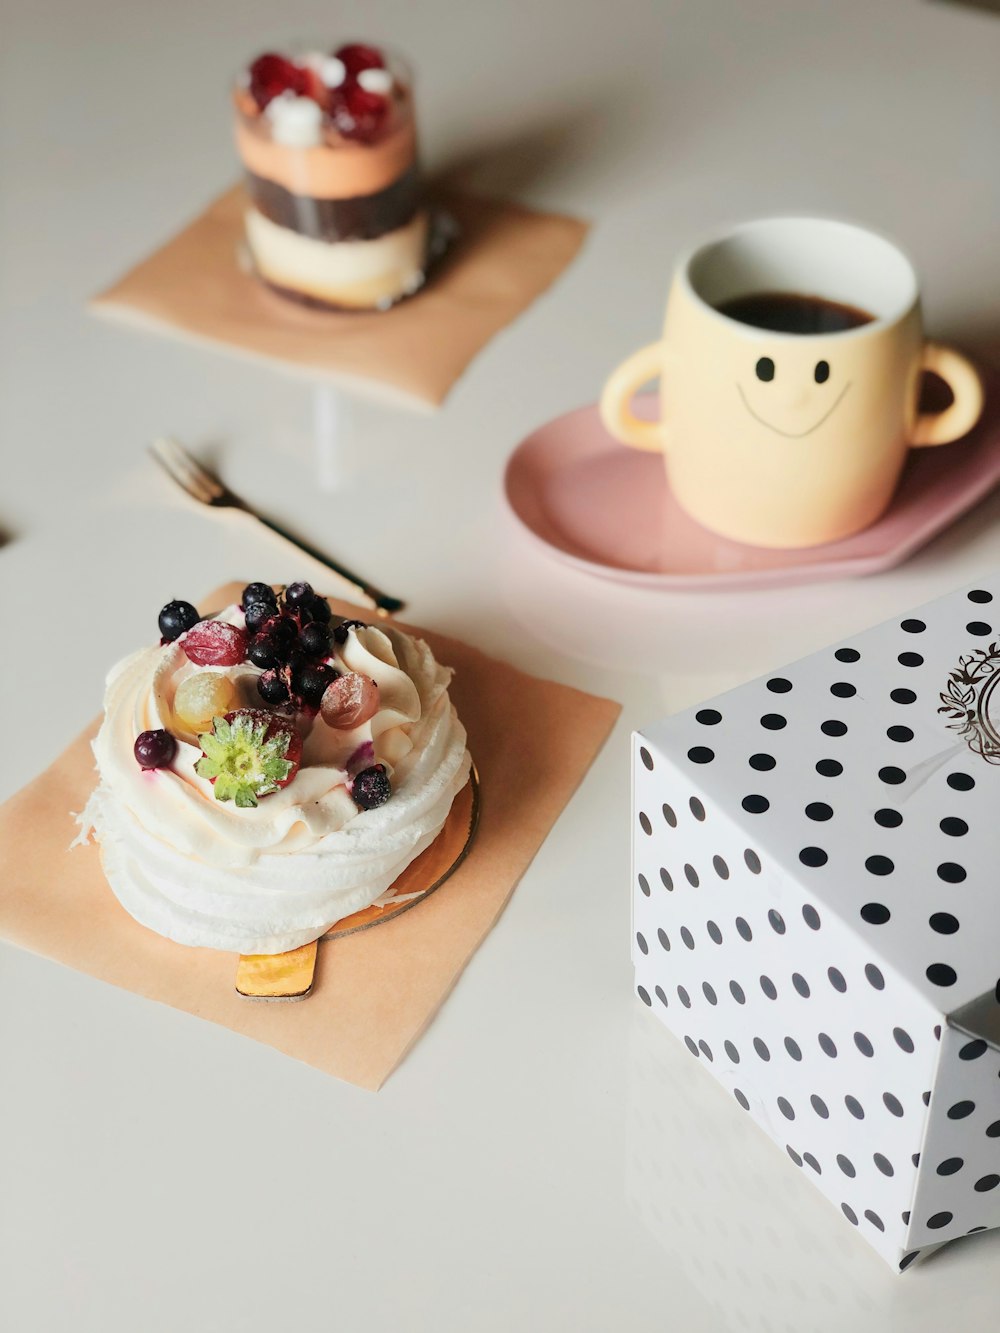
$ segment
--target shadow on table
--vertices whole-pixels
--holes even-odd
[[[619,85],[608,85],[587,101],[563,106],[547,115],[489,140],[477,136],[435,165],[433,183],[444,188],[460,188],[516,199],[542,182],[547,191],[556,190],[582,165],[590,176],[599,175],[620,159],[624,147],[634,138],[638,104],[643,100],[642,88],[624,81]]]
[[[733,1097],[693,1062],[679,1042],[636,1004],[629,1036],[629,1082],[625,1185],[629,1204],[663,1252],[673,1281],[692,1285],[712,1314],[711,1328],[730,1333],[841,1333],[846,1329],[981,1328],[978,1316],[990,1309],[1000,1266],[1000,1234],[994,1231],[950,1244],[899,1276],[851,1230],[836,1208],[801,1175],[801,1171],[742,1111]]]
[[[934,0],[935,3],[980,10],[990,13],[1000,15],[1000,0]]]

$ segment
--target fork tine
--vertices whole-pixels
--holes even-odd
[[[173,438],[165,437],[157,442],[165,461],[170,465],[175,475],[180,474],[207,491],[218,492],[223,489],[221,483],[205,469]]]
[[[199,464],[173,439],[164,436],[150,444],[149,452],[162,469],[193,499],[208,506],[237,510],[268,529],[331,572],[374,606],[379,615],[392,615],[403,609],[405,603],[381,590],[361,576],[286,530],[273,520],[264,516]]]
[[[196,479],[208,489],[220,494],[226,489],[218,478],[202,466],[178,441],[171,439],[169,442],[176,456],[183,461]]]
[[[220,482],[198,465],[176,441],[168,438],[160,438],[149,447],[151,455],[177,484],[200,503],[210,504],[223,493],[224,489]]]

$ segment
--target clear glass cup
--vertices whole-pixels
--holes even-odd
[[[417,151],[412,74],[406,62],[385,49],[347,47],[344,60],[303,44],[294,56],[261,56],[247,66],[233,88],[236,140],[244,169],[247,194],[246,239],[257,275],[273,289],[300,302],[344,309],[384,309],[419,289],[427,273],[430,221]],[[378,57],[382,65],[357,68],[356,62]]]

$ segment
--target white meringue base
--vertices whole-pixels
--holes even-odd
[[[94,792],[80,822],[91,825],[99,842],[106,879],[123,907],[141,924],[178,943],[243,953],[274,954],[296,948],[321,936],[329,926],[374,902],[441,832],[455,797],[468,781],[470,766],[463,729],[459,728],[445,761],[434,774],[433,790],[424,792],[418,804],[399,789],[385,806],[365,813],[363,821],[327,836],[313,851],[262,856],[253,866],[228,871],[202,864],[149,837],[103,784]]]
[[[465,731],[447,694],[451,671],[438,665],[426,644],[394,628],[352,628],[334,659],[339,670],[360,671],[379,684],[379,709],[369,721],[350,731],[335,731],[318,718],[306,724],[302,766],[292,782],[247,810],[214,800],[211,783],[197,775],[198,744],[183,732],[171,710],[178,683],[195,671],[178,644],[143,650],[113,668],[108,680],[104,722],[93,745],[101,780],[79,819],[85,839],[91,831],[99,842],[107,880],[124,908],[143,925],[179,943],[245,953],[280,953],[314,940],[332,924],[376,901],[442,830],[455,797],[469,779],[471,766]],[[391,774],[392,796],[383,806],[360,812],[349,794],[349,755],[366,745]],[[178,752],[168,769],[141,771],[131,752],[136,734],[164,726],[178,739]],[[243,614],[233,606],[219,617],[239,625]],[[248,667],[238,665],[225,671],[238,684]]]

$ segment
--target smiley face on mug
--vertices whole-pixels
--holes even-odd
[[[803,439],[819,429],[835,412],[851,388],[851,380],[835,374],[827,357],[816,359],[809,374],[801,365],[793,365],[775,349],[775,356],[759,356],[746,385],[738,381],[736,387],[743,404],[750,416],[762,426],[787,439]]]
[[[679,261],[670,289],[661,339],[638,350],[610,375],[600,399],[601,421],[611,436],[633,447],[663,453],[669,496],[685,513],[711,531],[736,542],[768,548],[810,547],[844,539],[875,522],[890,506],[910,450],[960,439],[980,418],[984,393],[976,370],[960,353],[924,340],[916,275],[907,257],[887,240],[852,224],[824,219],[785,217],[747,223],[692,249]],[[936,414],[919,410],[920,375],[929,371],[945,379],[952,393],[952,404]],[[636,415],[632,396],[654,379],[660,381],[659,416]]]

